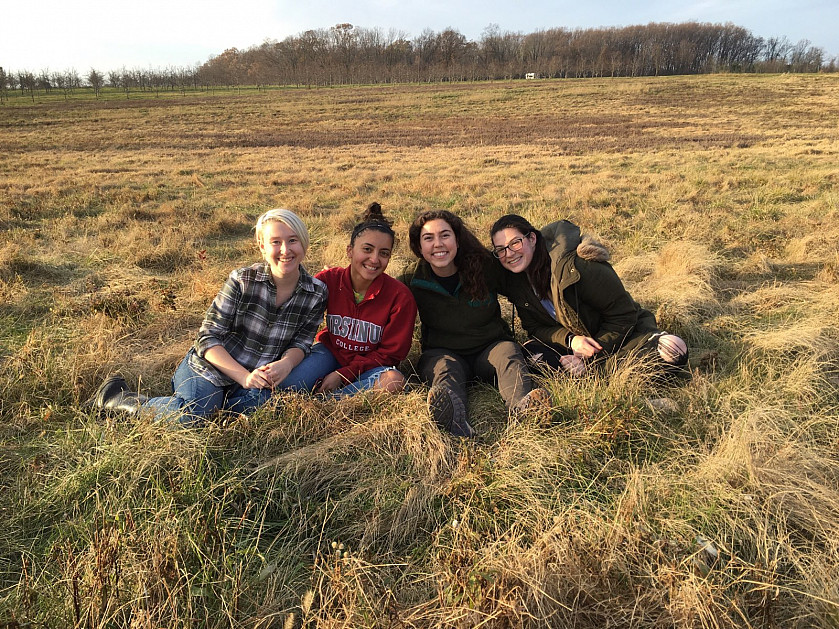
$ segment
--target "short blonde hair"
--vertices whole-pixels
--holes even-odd
[[[280,208],[276,208],[267,211],[259,217],[255,227],[257,245],[261,244],[262,231],[265,225],[270,222],[281,222],[291,229],[299,238],[305,253],[308,249],[310,244],[310,239],[307,227],[299,217],[293,212],[287,209]]]

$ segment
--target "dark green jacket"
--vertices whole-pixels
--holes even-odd
[[[551,316],[538,299],[525,274],[514,274],[504,270],[502,291],[516,307],[524,328],[529,335],[546,343],[567,347],[566,342],[569,333],[592,337],[600,343],[606,353],[614,353],[633,338],[657,331],[654,315],[641,307],[632,299],[608,261],[610,256],[604,245],[589,237],[581,238],[579,227],[565,220],[546,225],[541,231],[550,254],[552,271],[551,284],[551,299],[556,310],[556,320]]]
[[[473,300],[462,291],[462,284],[458,285],[454,295],[450,295],[436,280],[426,260],[418,260],[407,267],[399,279],[409,287],[416,301],[421,324],[421,346],[423,350],[434,348],[449,349],[457,353],[468,354],[479,352],[495,341],[513,339],[509,326],[502,316],[495,291],[501,279],[500,270],[488,256],[485,272],[488,287],[491,291],[485,299],[479,301]]]

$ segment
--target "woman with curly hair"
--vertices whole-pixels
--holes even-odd
[[[409,245],[418,260],[407,269],[400,279],[409,286],[417,303],[421,324],[421,354],[417,367],[418,375],[430,385],[428,404],[431,415],[438,425],[458,436],[471,437],[474,432],[466,417],[466,387],[474,378],[496,384],[509,410],[523,410],[535,404],[546,405],[550,399],[545,389],[534,389],[522,354],[502,316],[495,291],[499,273],[487,251],[459,217],[448,211],[425,211],[415,219],[409,229]]]

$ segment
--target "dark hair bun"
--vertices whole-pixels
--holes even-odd
[[[374,222],[383,223],[389,226],[393,223],[384,217],[381,206],[378,202],[372,202],[368,207],[362,219],[362,223],[369,223]]]
[[[353,246],[358,235],[368,229],[381,232],[390,235],[395,242],[395,234],[391,226],[392,222],[384,217],[381,206],[378,202],[372,202],[368,207],[361,221],[353,229],[349,245]]]

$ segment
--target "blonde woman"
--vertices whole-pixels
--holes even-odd
[[[324,284],[307,273],[302,264],[309,246],[309,231],[297,215],[287,209],[273,209],[260,216],[255,228],[256,238],[263,260],[255,265],[233,270],[208,310],[194,344],[176,370],[172,380],[172,395],[149,399],[132,392],[121,376],[111,376],[101,385],[93,399],[94,406],[105,411],[119,411],[134,415],[147,410],[157,417],[174,416],[184,425],[199,425],[218,409],[246,413],[265,403],[275,389],[285,388],[284,381],[309,352],[326,307],[327,290]]]

